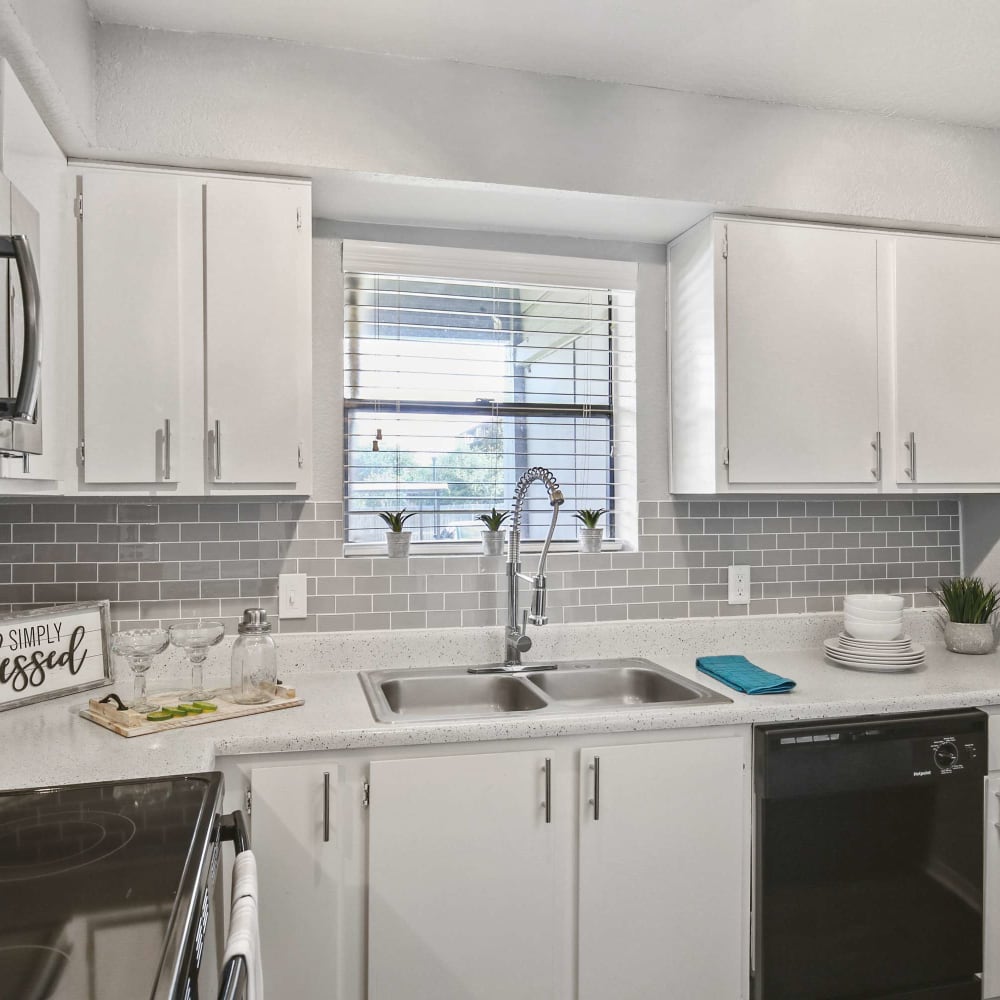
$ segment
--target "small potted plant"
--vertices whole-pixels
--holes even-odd
[[[600,552],[602,547],[603,527],[599,527],[599,520],[608,511],[605,509],[584,509],[577,510],[574,516],[582,525],[578,530],[579,547],[581,552],[590,553]]]
[[[386,537],[387,555],[391,558],[406,558],[409,553],[410,542],[412,532],[403,529],[405,524],[410,518],[416,516],[416,512],[407,513],[405,508],[398,511],[382,511],[377,514],[387,525]]]
[[[478,515],[476,519],[481,521],[485,526],[482,532],[482,551],[485,556],[502,556],[504,551],[504,542],[505,532],[503,528],[504,523],[510,516],[510,511],[498,511],[494,506],[490,512]]]
[[[949,618],[944,624],[944,639],[946,647],[953,652],[969,654],[983,654],[992,652],[997,644],[993,618],[1000,602],[1000,594],[996,584],[987,588],[980,577],[962,577],[940,582],[940,588],[933,592]]]

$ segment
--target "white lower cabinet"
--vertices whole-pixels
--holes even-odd
[[[552,751],[535,751],[382,761],[371,764],[369,879],[368,997],[372,1000],[548,1000],[561,996],[557,976],[558,909],[557,852],[565,847],[567,802],[562,802],[563,821],[554,823],[551,794],[546,805],[546,767],[552,768]]]
[[[251,817],[252,848],[259,860],[259,913],[266,992],[274,997],[327,998],[340,996],[341,945],[344,941],[345,865],[350,861],[340,819],[341,795],[338,766],[330,763],[255,767],[250,772],[253,802]]]
[[[643,1000],[658,997],[698,1000],[745,1000],[749,978],[750,727],[722,727],[600,738],[567,736],[548,741],[489,742],[442,751],[442,747],[383,748],[310,756],[307,763],[282,764],[276,757],[235,760],[224,766],[229,790],[252,786],[251,838],[260,868],[264,977],[269,993],[309,1000]]]
[[[586,749],[582,753],[582,805],[579,850],[579,1000],[645,1000],[652,997],[734,1000],[747,992],[747,953],[743,935],[747,906],[745,852],[749,837],[744,766],[746,746],[741,735]]]

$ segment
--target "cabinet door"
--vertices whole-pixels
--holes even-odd
[[[89,172],[82,178],[85,212],[81,220],[82,236],[83,389],[84,481],[88,483],[158,483],[172,481],[178,458],[175,434],[180,416],[181,329],[183,289],[179,235],[181,227],[181,188],[186,179],[166,173],[117,171]]]
[[[552,817],[560,810],[561,822],[545,822],[545,750],[374,762],[371,766],[369,941],[369,1000],[553,1000],[566,994],[557,990],[556,867],[554,853],[568,848],[568,802],[551,802]]]
[[[309,188],[305,185],[264,181],[213,179],[206,183],[206,385],[210,463],[213,481],[220,484],[296,484],[300,479],[300,448],[303,444],[303,421],[311,418],[308,378],[302,375],[309,368],[311,259]]]
[[[579,874],[579,1000],[649,1000],[652,996],[693,1000],[737,1000],[747,994],[749,942],[747,865],[749,805],[745,770],[746,742],[740,735],[585,750],[581,752],[581,816]]]
[[[893,450],[897,480],[900,484],[1000,484],[1000,395],[997,376],[1000,365],[1000,248],[993,243],[914,237],[898,237],[895,249],[895,336],[898,439]]]
[[[728,435],[730,484],[875,484],[873,446],[878,425],[878,391],[875,236],[869,234],[786,225],[729,222],[727,267]]]
[[[309,764],[254,768],[251,773],[252,798],[251,843],[258,861],[262,955],[266,993],[275,997],[295,997],[299,1000],[327,1000],[341,995],[340,978],[344,965],[340,953],[343,896],[341,875],[345,824],[340,811],[339,770],[336,766]]]
[[[984,879],[983,894],[984,940],[983,995],[986,1000],[994,1000],[1000,996],[1000,775],[993,774],[984,781],[985,792],[984,815],[985,819],[984,840]]]

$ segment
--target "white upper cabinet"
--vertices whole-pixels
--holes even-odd
[[[894,477],[900,485],[1000,484],[1000,270],[1000,243],[933,237],[900,236],[894,240],[895,314],[894,343],[895,357],[896,433],[892,451]]]
[[[763,223],[728,223],[726,343],[727,351],[729,483],[734,485],[787,484],[832,485],[873,484],[873,445],[878,427],[876,288],[876,238],[870,234]]]
[[[184,171],[94,166],[80,169],[81,213],[83,456],[79,490],[130,491],[185,495],[267,492],[292,494],[310,492],[311,382],[311,203],[308,183],[189,173]]]
[[[181,454],[175,436],[181,430],[182,306],[185,296],[180,241],[183,186],[192,184],[191,179],[168,173],[91,171],[80,180],[86,213],[81,221],[82,241],[81,260],[83,327],[82,376],[83,393],[84,481],[91,484],[170,483],[176,476]]]
[[[303,365],[310,349],[310,191],[306,185],[265,181],[208,180],[205,193],[206,313],[206,393],[213,479],[219,483],[296,485],[302,476],[309,419],[308,367]]]
[[[875,235],[806,225],[709,218],[669,246],[669,340],[671,427],[671,491],[677,493],[769,492],[842,490],[875,491],[878,479],[879,357]]]
[[[1000,242],[787,222],[715,217],[702,222],[669,247],[670,491],[681,494],[814,492],[899,493],[940,492],[943,487],[973,493],[1000,490],[1000,396],[995,389],[1000,365]]]

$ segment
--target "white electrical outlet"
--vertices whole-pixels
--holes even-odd
[[[749,566],[735,565],[728,568],[728,604],[733,605],[746,605],[750,603],[750,575],[751,571]]]
[[[278,617],[291,619],[307,617],[307,574],[279,574],[278,580],[279,588],[279,594]]]

